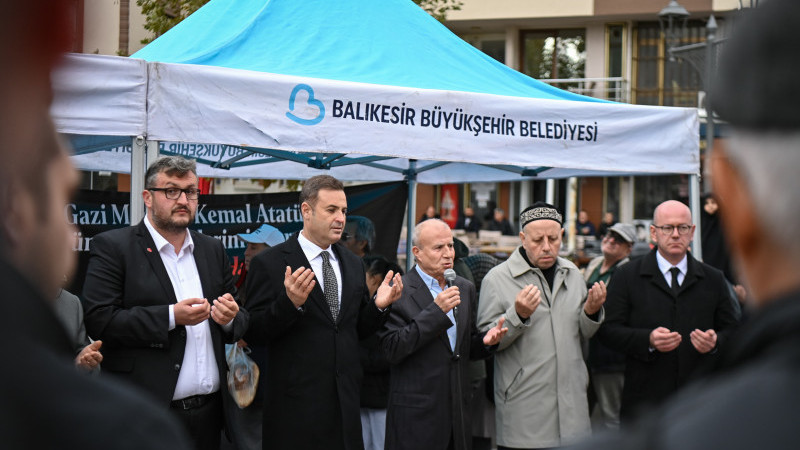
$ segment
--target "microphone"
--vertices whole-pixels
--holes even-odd
[[[446,282],[447,286],[450,287],[454,286],[454,283],[456,279],[457,274],[456,273],[453,269],[446,269],[443,274]]]
[[[443,274],[448,288],[454,286],[457,274],[456,273],[453,269],[446,269]],[[457,312],[457,307],[456,305],[453,309],[453,313],[456,314]]]

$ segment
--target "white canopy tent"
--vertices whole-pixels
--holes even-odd
[[[55,101],[52,110],[59,132],[70,135],[76,148],[75,163],[81,169],[131,172],[133,183],[143,183],[146,141],[152,158],[160,152],[198,158],[200,177],[305,179],[324,170],[342,180],[375,181],[410,180],[409,211],[413,211],[413,193],[415,182],[438,183],[516,180],[553,177],[679,173],[692,175],[694,204],[698,205],[699,144],[697,110],[607,103],[558,90],[509,69],[472,48],[406,0],[375,2],[360,0],[292,2],[288,0],[251,1],[214,0],[136,55],[151,60],[71,54],[54,77]],[[345,42],[363,43],[362,31],[372,38],[368,64],[362,67],[351,58],[360,57],[341,45]],[[283,19],[302,13],[308,18],[301,29],[284,24]],[[325,30],[313,39],[295,39],[286,33],[307,33],[311,30]],[[132,195],[131,213],[141,212],[140,197]],[[283,33],[281,42],[261,35],[265,31]],[[341,37],[330,35],[331,23],[347,33]],[[274,61],[274,72],[260,60]]]

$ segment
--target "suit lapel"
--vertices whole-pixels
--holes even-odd
[[[339,243],[332,244],[332,248],[337,257],[341,273],[342,282],[341,291],[341,301],[337,321],[341,320],[345,313],[356,304],[359,308],[361,298],[356,298],[355,293],[355,289],[359,281],[357,276],[360,272],[350,264],[346,264],[344,256],[345,251]],[[360,258],[358,263],[361,264]],[[364,278],[363,282],[367,282]]]
[[[163,289],[171,303],[178,303],[175,295],[175,291],[157,248],[143,220],[136,228],[136,232],[138,243],[146,259],[150,265],[159,283]]]
[[[406,278],[408,278],[410,286],[415,287],[411,294],[411,298],[420,310],[427,308],[434,300],[429,288],[425,283],[417,271],[416,266],[409,271],[409,273]],[[448,351],[452,352],[446,330],[439,334],[439,339]],[[457,332],[458,334],[458,317],[456,319]],[[458,348],[458,336],[457,334],[456,344],[456,348]]]
[[[470,312],[470,307],[469,303],[470,299],[467,298],[466,294],[467,290],[465,285],[462,283],[458,283],[461,297],[461,302],[456,311],[454,311],[454,315],[456,323],[456,338],[455,349],[459,349],[462,342],[465,337],[464,333],[468,321],[467,318]]]
[[[302,249],[297,238],[297,233],[290,238],[284,250],[286,265],[290,266],[293,271],[300,267],[312,268]],[[312,302],[318,306],[329,319],[333,322],[333,318],[321,287],[318,279],[309,296],[307,302]]]
[[[209,298],[209,296],[214,294],[209,284],[211,279],[211,270],[209,266],[210,262],[212,259],[208,251],[208,249],[203,246],[199,239],[195,239],[193,235],[194,251],[193,249],[193,254],[201,284],[204,297],[206,297],[211,304],[217,298]]]
[[[653,284],[670,296],[674,296],[672,289],[668,286],[666,281],[658,266],[656,255],[657,249],[653,249],[649,254],[645,255],[640,269],[640,273],[646,276],[649,276],[652,284]]]
[[[704,277],[704,272],[702,267],[698,261],[694,259],[690,252],[687,255],[687,272],[681,285],[678,291],[679,294],[686,289],[687,289],[698,281],[699,278]]]

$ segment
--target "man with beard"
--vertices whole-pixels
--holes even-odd
[[[233,299],[235,289],[227,255],[220,241],[187,229],[196,214],[198,195],[196,166],[194,161],[175,156],[159,158],[147,170],[143,195],[147,216],[136,226],[104,232],[92,239],[84,293],[86,308],[86,326],[90,335],[104,342],[103,373],[124,378],[148,391],[183,422],[198,449],[218,448],[220,431],[223,424],[223,401],[230,401],[227,391],[224,343],[238,340],[246,329],[248,316]]]

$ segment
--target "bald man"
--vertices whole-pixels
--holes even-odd
[[[656,411],[629,427],[624,434],[606,434],[580,447],[587,450],[656,448],[749,450],[755,448],[787,450],[797,448],[797,425],[800,421],[800,397],[796,388],[800,370],[800,245],[797,228],[786,225],[798,222],[800,211],[800,178],[796,173],[800,163],[800,117],[795,112],[800,99],[800,90],[795,88],[800,69],[800,61],[785,56],[800,46],[800,35],[793,29],[800,19],[800,3],[795,0],[771,0],[753,8],[745,8],[722,52],[710,100],[715,111],[734,128],[724,146],[716,147],[711,158],[714,188],[720,202],[720,211],[739,275],[752,296],[750,317],[721,350],[712,374],[687,387]]]
[[[646,255],[619,268],[609,288],[606,306],[606,320],[598,334],[603,344],[626,355],[626,370],[621,406],[621,417],[623,422],[631,418],[641,409],[659,403],[679,389],[689,378],[694,369],[706,360],[715,357],[719,348],[724,345],[726,336],[736,323],[732,302],[722,272],[695,259],[688,251],[695,229],[689,208],[685,204],[671,200],[659,205],[655,210],[650,231],[651,239],[658,247]]]

